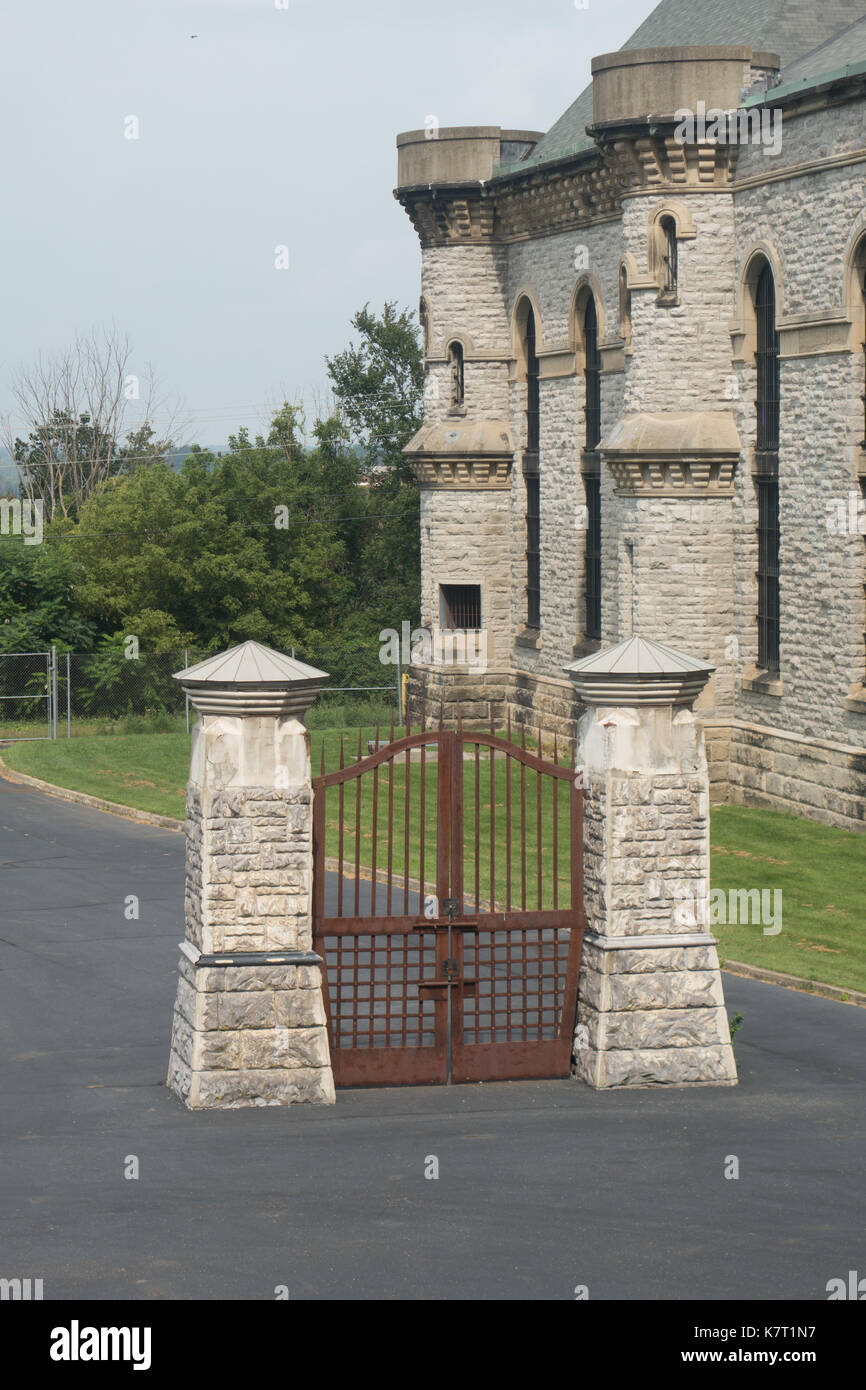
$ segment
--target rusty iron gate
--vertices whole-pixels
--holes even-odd
[[[583,927],[582,852],[583,794],[575,782],[572,757],[559,761],[565,740],[552,739],[552,761],[542,756],[544,741],[539,732],[536,752],[527,747],[524,728],[520,743],[493,730],[438,729],[407,730],[364,756],[360,737],[356,760],[347,766],[342,742],[337,770],[324,772],[314,779],[314,947],[324,959],[325,998],[335,1083],[346,1087],[565,1076],[569,1073]]]

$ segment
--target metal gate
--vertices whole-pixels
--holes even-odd
[[[356,760],[347,766],[342,741],[336,770],[321,775],[314,779],[314,945],[324,959],[325,995],[335,1083],[346,1087],[564,1076],[569,1074],[583,926],[582,879],[582,792],[575,783],[570,741],[552,740],[552,760],[543,756],[540,731],[534,749],[494,730],[444,729],[407,731],[364,756],[360,739]]]
[[[53,647],[47,652],[0,653],[0,742],[32,741],[57,738],[57,662],[56,651]]]

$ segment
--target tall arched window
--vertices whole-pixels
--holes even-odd
[[[426,298],[422,295],[419,301],[419,308],[418,313],[419,319],[419,323],[422,333],[422,337],[423,351],[426,357],[429,351],[430,319],[428,306]]]
[[[777,675],[780,667],[779,496],[780,368],[780,348],[776,322],[775,284],[771,267],[765,262],[757,280],[754,298],[757,330],[756,455],[755,479],[758,507],[758,616],[758,667]]]
[[[675,219],[670,216],[663,216],[659,224],[661,239],[662,276],[661,292],[659,298],[662,303],[676,301],[678,294],[678,270],[677,229]]]
[[[526,447],[523,460],[523,470],[526,492],[526,623],[529,628],[540,629],[540,423],[539,363],[537,355],[535,319],[532,308],[527,306],[523,341],[526,369]]]
[[[601,517],[600,462],[597,450],[601,437],[601,358],[598,346],[598,318],[594,297],[589,293],[584,308],[582,326],[584,354],[585,408],[585,447],[582,462],[587,521],[585,541],[585,637],[592,639],[601,639]]]
[[[625,264],[620,268],[619,281],[619,317],[620,335],[628,345],[631,339],[631,292],[628,285],[628,274]]]
[[[463,347],[460,342],[456,341],[450,344],[448,350],[448,356],[450,372],[450,407],[452,411],[463,409],[465,389],[464,378],[464,358]]]

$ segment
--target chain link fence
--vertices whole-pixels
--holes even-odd
[[[64,737],[107,732],[154,732],[189,729],[197,717],[174,674],[208,657],[207,651],[196,649],[129,655],[116,650],[87,653],[60,653],[53,649],[39,653],[0,653],[0,741]],[[392,712],[398,721],[402,712],[402,673],[399,667],[380,663],[378,643],[362,642],[312,653],[290,650],[293,656],[329,673],[330,679],[310,713],[311,724],[374,707]]]

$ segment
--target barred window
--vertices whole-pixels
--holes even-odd
[[[659,223],[662,236],[662,260],[663,272],[662,297],[669,300],[676,298],[678,291],[678,255],[676,222],[671,216],[664,216]]]
[[[584,312],[583,325],[585,396],[585,452],[583,462],[583,476],[587,514],[584,561],[585,619],[585,637],[592,639],[601,639],[601,496],[599,463],[597,451],[601,436],[601,360],[598,344],[598,317],[594,298],[590,295],[587,300]]]
[[[780,532],[779,473],[780,386],[780,339],[776,328],[775,287],[771,267],[766,263],[758,277],[755,295],[755,307],[757,324],[756,465],[755,481],[758,507],[758,566],[757,573],[758,597],[758,665],[769,672],[778,673],[780,666],[780,592],[779,569]]]
[[[440,627],[445,630],[459,630],[468,631],[481,629],[481,590],[479,585],[440,585]]]
[[[464,356],[462,344],[456,341],[449,344],[448,355],[450,374],[450,387],[451,391],[450,404],[452,410],[460,410],[464,404],[465,388],[464,365]]]
[[[534,316],[530,307],[527,316],[525,329],[527,442],[523,467],[526,492],[526,510],[525,514],[526,532],[526,626],[533,629],[540,629],[540,463],[539,458],[540,436],[540,412],[539,367],[536,345],[536,332]]]
[[[598,345],[598,321],[594,298],[590,295],[587,300],[584,314],[583,329],[585,356],[584,376],[585,380],[585,447],[588,452],[596,449],[601,437],[601,361]]]
[[[538,453],[540,445],[540,413],[539,368],[536,346],[536,336],[534,316],[530,308],[526,322],[525,337],[527,394],[526,399],[527,434],[527,451]]]

